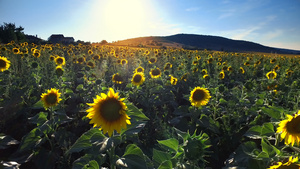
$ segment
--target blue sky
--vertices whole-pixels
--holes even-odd
[[[93,42],[98,42],[105,39],[110,42],[120,40],[137,37],[148,36],[165,36],[180,33],[186,33],[221,36],[233,39],[252,41],[258,43],[268,46],[300,50],[300,0],[51,0],[0,0],[0,24],[12,22],[25,28],[24,32],[27,34],[36,35],[42,39],[46,39],[52,34],[62,34],[73,37],[77,40],[81,40]]]

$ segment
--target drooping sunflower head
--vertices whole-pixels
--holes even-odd
[[[220,78],[218,79],[224,79],[225,77],[225,75],[224,71],[222,71],[220,72],[218,77]]]
[[[0,55],[0,71],[2,72],[6,70],[10,67],[10,63],[12,63],[5,57],[1,57]]]
[[[203,75],[203,77],[205,80],[209,80],[210,76],[208,74],[204,74],[206,75]]]
[[[199,107],[204,106],[208,104],[209,100],[211,97],[209,91],[205,88],[200,87],[196,87],[191,91],[189,100],[190,100],[192,106]]]
[[[206,69],[202,69],[202,73],[201,71],[202,75],[206,75],[207,74],[207,70]]]
[[[161,76],[161,72],[159,68],[154,68],[156,69],[151,69],[150,73],[149,73],[152,79],[153,78],[159,78]]]
[[[87,62],[87,66],[91,68],[94,68],[95,67],[95,63],[91,60]]]
[[[55,70],[55,72],[58,76],[62,76],[64,72],[64,70],[61,66],[57,66]]]
[[[140,72],[136,72],[133,76],[131,81],[133,85],[139,86],[139,85],[143,84],[143,83],[145,80],[144,74]]]
[[[88,50],[88,54],[91,55],[93,54],[93,51],[92,50]]]
[[[81,56],[82,57],[77,58],[76,63],[82,64],[86,61],[85,57]]]
[[[66,58],[62,57],[59,56],[55,58],[55,63],[60,66],[65,65],[65,59]]]
[[[114,83],[118,84],[122,84],[123,82],[123,77],[118,73],[117,73],[113,75],[112,80]]]
[[[279,126],[277,129],[277,133],[280,133],[281,137],[281,140],[285,139],[285,144],[287,145],[291,144],[292,146],[296,143],[298,145],[299,145],[300,139],[300,109],[296,114],[292,116],[293,115],[287,115],[287,119],[286,120],[282,120],[279,124]]]
[[[272,70],[273,71],[268,72],[266,75],[267,78],[270,79],[275,79],[277,77],[277,73],[276,72]]]
[[[233,72],[233,69],[230,65],[227,69],[227,71],[232,72]]]
[[[58,92],[60,91],[54,88],[49,89],[51,90],[47,90],[47,93],[44,93],[41,95],[41,99],[44,105],[44,109],[45,107],[46,109],[50,107],[56,106],[62,99],[60,97],[61,93]]]
[[[129,119],[131,118],[126,114],[127,107],[125,103],[122,101],[126,100],[123,98],[119,98],[119,96],[117,92],[115,93],[113,89],[109,88],[108,94],[102,93],[99,97],[98,94],[94,100],[94,103],[87,103],[87,104],[92,107],[87,110],[88,113],[87,116],[90,120],[91,118],[90,124],[94,124],[94,127],[101,127],[100,130],[102,130],[105,135],[107,132],[110,137],[115,129],[118,133],[121,133],[122,128],[126,129],[127,128],[127,124],[130,125],[131,123]]]
[[[168,62],[168,63],[165,64],[164,70],[168,70],[168,69],[172,68],[172,64]]]
[[[56,56],[50,55],[49,59],[50,61],[54,61],[55,57]]]
[[[240,67],[239,72],[243,74],[245,73],[245,71],[243,67]]]

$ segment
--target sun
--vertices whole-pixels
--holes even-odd
[[[141,35],[143,34],[147,24],[147,19],[146,19],[150,12],[148,11],[147,13],[146,5],[144,1],[136,0],[125,0],[127,1],[119,0],[109,0],[103,7],[103,11],[102,18],[103,16],[104,25],[116,39],[125,39],[129,37],[134,37],[137,35]]]

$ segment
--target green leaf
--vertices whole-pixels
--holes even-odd
[[[265,139],[262,139],[261,141],[262,151],[268,154],[269,157],[272,158],[276,155],[276,152],[275,152],[273,147],[266,142]]]
[[[262,127],[261,136],[268,136],[266,137],[270,136],[273,136],[275,132],[274,129],[274,127],[272,123],[264,123]]]
[[[131,103],[127,103],[129,104],[126,104],[128,109],[128,111],[126,112],[128,116],[130,116],[132,120],[140,121],[144,120],[148,120],[150,119],[135,106]]]
[[[42,100],[40,100],[34,104],[31,108],[34,109],[43,109],[44,107]]]
[[[85,155],[81,157],[74,161],[72,165],[72,169],[81,169],[85,167],[92,161],[96,161],[98,165],[102,165],[106,160],[106,155],[104,154],[85,154]],[[92,162],[93,167],[94,166],[94,162]]]
[[[244,135],[250,138],[255,139],[259,139],[261,138],[261,134],[262,128],[261,126],[254,126],[250,128]]]
[[[28,119],[29,121],[30,122],[34,124],[38,124],[36,125],[39,126],[45,123],[47,120],[48,113],[46,112],[41,112],[32,117]]]
[[[158,143],[164,147],[168,147],[166,148],[173,150],[171,151],[177,152],[178,148],[178,144],[179,144],[177,139],[173,138],[170,139],[158,141]]]
[[[69,88],[66,88],[64,94],[73,94],[73,90]]]
[[[167,160],[171,160],[172,156],[168,153],[154,149],[153,150],[153,158],[152,156],[153,162],[155,167],[157,167],[165,161]]]
[[[93,160],[92,161],[88,161],[90,162],[84,166],[83,169],[99,169],[99,165],[98,165],[97,161]]]
[[[279,120],[281,117],[281,112],[279,111],[275,108],[271,107],[269,108],[263,107],[262,110],[263,113],[275,119]]]
[[[98,133],[99,131],[100,133],[99,129],[95,128],[93,128],[91,129],[80,136],[81,137],[76,140],[76,141],[66,153],[67,154],[75,152],[78,152],[84,149],[90,148],[92,145],[91,141],[90,140],[94,134]]]
[[[42,133],[39,128],[33,128],[35,129],[31,130],[28,134],[23,137],[19,147],[20,151],[30,150],[34,148],[36,144],[37,145],[41,140],[41,137],[40,136]]]
[[[158,168],[159,169],[172,169],[173,168],[172,163],[170,160],[166,160],[168,161],[164,161]]]
[[[83,90],[83,86],[84,88],[83,84],[79,84],[76,88],[77,91]]]
[[[135,169],[147,168],[147,164],[144,156],[145,156],[142,151],[137,145],[133,144],[129,144],[126,148],[124,155],[118,161],[117,159],[117,163],[118,165],[127,166],[128,168]]]
[[[261,158],[265,159],[265,158],[269,159],[269,155],[265,152],[262,152],[258,154],[257,158]]]
[[[264,99],[260,99],[256,100],[256,105],[261,106],[259,105],[263,105],[264,101]]]
[[[186,132],[184,132],[176,128],[174,128],[177,134],[182,138],[183,138],[184,143],[190,136],[190,134]]]

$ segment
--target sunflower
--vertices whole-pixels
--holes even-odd
[[[49,59],[50,61],[54,61],[55,57],[56,56],[50,55]]]
[[[283,120],[279,123],[279,127],[277,129],[277,133],[280,133],[281,137],[281,142],[284,138],[285,140],[285,144],[287,145],[291,143],[292,147],[295,143],[298,145],[299,145],[300,139],[300,109],[295,115],[291,116],[292,115],[287,115],[287,118],[289,119]]]
[[[65,65],[65,59],[66,58],[62,57],[59,56],[55,58],[55,63],[60,66]]]
[[[101,58],[100,55],[95,55],[91,58],[94,60],[99,60]]]
[[[82,56],[78,58],[77,59],[76,63],[82,64],[86,61],[85,57]]]
[[[232,72],[233,72],[233,69],[230,65],[227,69],[227,71]]]
[[[150,58],[148,62],[151,64],[155,63],[157,60],[154,56],[153,58]]]
[[[119,98],[117,91],[116,94],[113,89],[109,87],[109,90],[107,94],[103,93],[101,93],[100,97],[98,94],[94,100],[94,103],[88,103],[86,104],[92,107],[85,111],[88,112],[87,116],[90,120],[91,118],[90,124],[94,124],[93,127],[102,127],[99,129],[104,131],[103,132],[105,135],[107,132],[110,137],[115,129],[118,133],[120,133],[122,128],[127,128],[127,124],[130,125],[131,123],[129,119],[131,118],[126,114],[127,107],[125,103],[123,102],[125,98]]]
[[[185,73],[181,78],[181,80],[186,81],[187,81],[188,73]]]
[[[60,99],[60,95],[62,94],[58,92],[60,91],[54,88],[50,88],[52,89],[50,91],[48,88],[47,93],[43,93],[41,96],[41,99],[44,105],[44,106],[46,109],[50,107],[56,106],[62,99]]]
[[[159,68],[154,68],[156,69],[150,69],[152,70],[148,73],[150,74],[151,78],[159,78],[161,76],[161,72]]]
[[[12,50],[14,54],[19,54],[20,52],[19,48],[13,48]]]
[[[113,75],[112,80],[114,83],[121,84],[123,83],[123,79],[121,75],[118,74],[120,73],[117,73]]]
[[[207,74],[207,70],[206,69],[202,69],[202,73],[201,71],[202,75],[206,75]]]
[[[291,156],[290,156],[288,161],[286,163],[278,162],[278,164],[270,166],[268,169],[284,169],[288,168],[293,169],[298,169],[300,168],[300,164],[295,163],[298,162],[298,157],[294,158]]]
[[[209,64],[213,62],[213,58],[209,58],[207,61],[208,65]]]
[[[168,63],[165,64],[164,70],[168,70],[168,69],[172,68],[172,64],[168,62]]]
[[[129,62],[125,59],[122,59],[121,62],[122,65],[125,65]]]
[[[135,69],[134,73],[139,73],[137,72],[141,73],[144,73],[144,68],[140,66],[139,67]]]
[[[95,63],[94,62],[90,60],[90,61],[87,62],[87,66],[91,68],[94,68],[95,67]]]
[[[190,96],[190,98],[189,99],[192,105],[192,106],[199,107],[204,106],[208,104],[209,100],[211,97],[209,91],[205,88],[200,87],[196,87],[191,91]]]
[[[222,71],[220,72],[218,77],[220,78],[218,79],[224,79],[225,77],[225,75],[224,71]]]
[[[198,60],[194,60],[192,64],[194,65],[198,65],[199,64]]]
[[[93,54],[93,51],[92,50],[88,50],[88,54],[91,55]]]
[[[269,79],[275,79],[277,77],[277,73],[273,70],[269,72],[266,74],[266,77]]]
[[[170,76],[170,82],[172,85],[176,85],[178,80],[178,79],[172,76],[172,75],[168,75]]]
[[[9,60],[8,61],[6,57],[1,57],[0,55],[0,71],[2,72],[6,70],[10,67],[10,63],[11,63]]]
[[[55,70],[55,72],[58,76],[62,76],[64,72],[64,70],[61,66],[57,66]]]
[[[239,72],[243,74],[245,73],[245,71],[243,67],[240,67]]]
[[[209,78],[210,78],[208,74],[204,74],[206,75],[203,75],[203,78],[207,80],[209,80]]]
[[[137,86],[142,85],[145,80],[144,74],[140,72],[136,72],[133,76],[131,81],[132,83],[133,84]]]
[[[34,52],[33,55],[34,57],[39,58],[40,56],[40,52]]]
[[[275,57],[274,59],[271,59],[270,62],[272,64],[274,64],[276,61]]]

